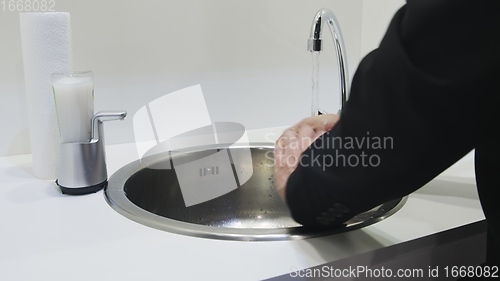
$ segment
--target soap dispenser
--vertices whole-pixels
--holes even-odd
[[[61,138],[60,147],[57,184],[60,188],[63,194],[80,195],[94,193],[103,188],[107,185],[107,172],[105,158],[103,126],[104,121],[125,119],[127,111],[103,111],[93,114],[93,102],[94,96],[93,75],[91,71],[79,71],[81,72],[59,73],[51,75]]]

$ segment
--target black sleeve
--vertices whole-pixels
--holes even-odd
[[[476,141],[476,130],[481,101],[493,81],[490,74],[499,67],[498,62],[498,20],[494,20],[499,12],[498,1],[420,0],[409,0],[395,15],[379,47],[364,58],[357,69],[352,83],[350,97],[342,113],[339,123],[329,132],[316,141],[302,156],[299,167],[294,171],[287,182],[286,199],[294,219],[305,226],[319,227],[339,225],[356,215],[389,200],[404,196],[421,187],[474,148]]]

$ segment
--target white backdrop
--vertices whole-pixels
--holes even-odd
[[[201,0],[170,1],[146,0],[141,1],[119,0],[98,1],[56,0],[55,11],[68,11],[71,15],[75,69],[89,69],[95,72],[95,110],[124,109],[130,113],[125,121],[105,124],[107,144],[130,142],[134,140],[132,124],[133,114],[146,103],[166,94],[192,85],[201,84],[212,121],[236,121],[250,129],[291,124],[309,114],[311,91],[311,58],[305,47],[314,13],[322,7],[331,8],[337,16],[345,39],[350,73],[354,73],[361,56],[377,45],[394,10],[402,4],[402,0],[316,0],[312,1],[290,0],[264,0],[242,1],[220,0],[205,1]],[[0,140],[0,156],[30,153],[18,12],[0,11],[0,112],[2,134]],[[334,53],[329,35],[325,34],[325,51],[321,53],[320,106],[328,111],[336,111],[338,86]],[[189,109],[177,119],[189,118]]]

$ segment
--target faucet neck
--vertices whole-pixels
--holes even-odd
[[[340,105],[339,112],[341,112],[348,98],[349,87],[347,65],[347,59],[345,55],[345,48],[341,31],[337,20],[333,12],[329,9],[322,9],[316,13],[311,28],[310,37],[308,41],[308,50],[311,52],[320,52],[322,49],[322,28],[324,21],[328,24],[334,43],[336,51],[340,81]]]

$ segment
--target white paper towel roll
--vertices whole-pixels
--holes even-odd
[[[22,45],[27,103],[31,147],[33,158],[33,170],[36,177],[43,179],[55,179],[57,175],[57,169],[59,153],[59,133],[55,105],[52,91],[51,78],[51,73],[72,71],[71,29],[69,13],[56,12],[52,13],[20,13],[20,26]]]

